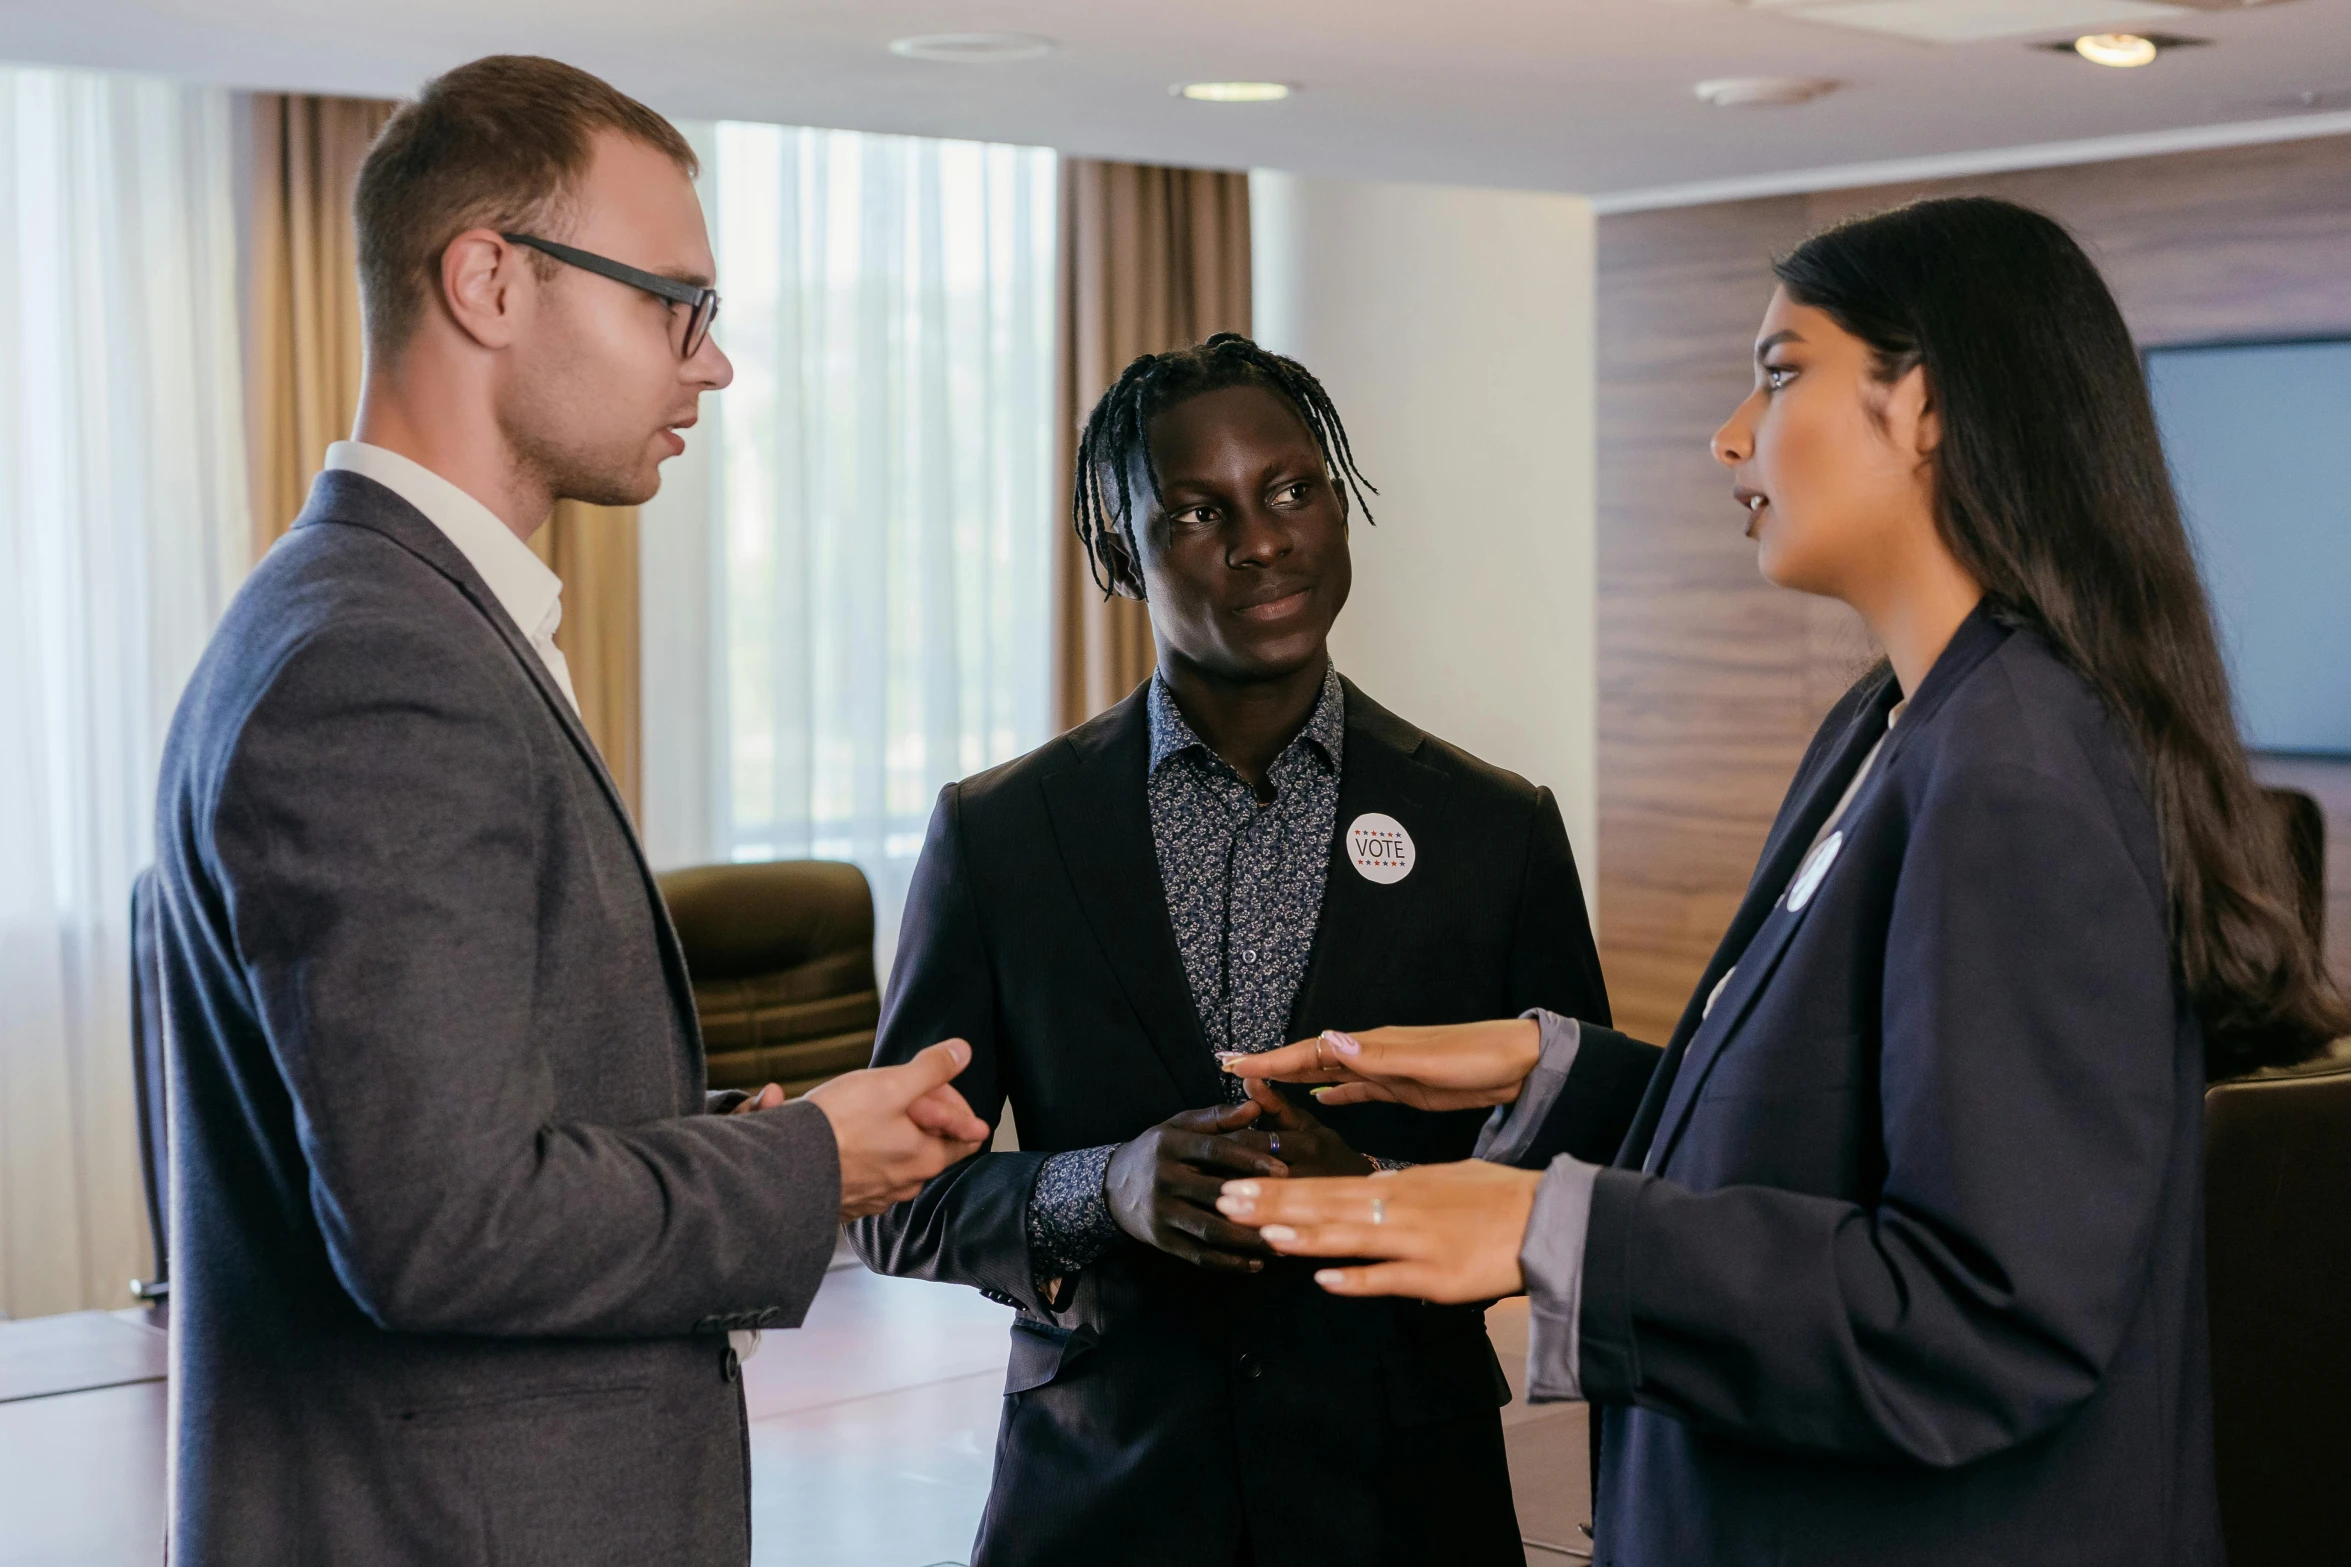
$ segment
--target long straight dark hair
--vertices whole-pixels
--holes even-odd
[[[1819,309],[1869,345],[1887,382],[1921,366],[1941,425],[1934,488],[1940,533],[2004,620],[2033,629],[2099,693],[2134,746],[2160,836],[2174,962],[2205,1031],[2208,1076],[2304,1058],[2351,1028],[2351,1016],[2299,914],[2281,821],[2256,786],[2240,740],[2211,616],[2173,491],[2139,357],[2118,307],[2090,258],[2058,222],[2025,207],[1988,198],[1931,199],[1838,225],[1807,240],[1774,268],[1792,300]]]

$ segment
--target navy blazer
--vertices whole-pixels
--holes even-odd
[[[1477,1307],[1336,1298],[1312,1284],[1310,1263],[1278,1259],[1259,1275],[1214,1274],[1123,1237],[1057,1310],[1037,1297],[1025,1209],[1047,1153],[1128,1140],[1180,1111],[1227,1102],[1183,970],[1158,870],[1148,810],[1146,700],[1140,690],[1115,709],[1021,759],[943,790],[911,891],[875,1057],[897,1062],[942,1036],[966,1037],[975,1053],[958,1086],[985,1119],[1014,1106],[1022,1151],[981,1154],[937,1177],[918,1198],[853,1226],[854,1245],[877,1271],[974,1285],[1018,1309],[992,1493],[973,1560],[983,1567],[1233,1563],[1245,1535],[1257,1561],[1363,1567],[1522,1563],[1497,1406],[1508,1397]],[[1452,1023],[1540,1006],[1604,1023],[1608,1006],[1569,843],[1550,793],[1483,763],[1387,712],[1347,685],[1345,753],[1326,893],[1287,1036],[1384,1023]],[[1424,1114],[1394,1104],[1318,1111],[1356,1150],[1425,1162],[1468,1157],[1485,1113]],[[1385,886],[1358,876],[1344,854],[1344,826],[1365,810],[1397,817],[1419,849],[1412,875]]]
[[[2201,1233],[2202,1032],[2173,972],[2157,831],[2125,740],[2094,693],[2040,638],[1978,609],[1924,680],[1841,822],[1838,853],[1808,900],[1784,892],[1900,694],[1882,668],[1855,687],[1823,723],[1780,813],[1746,899],[1639,1102],[1615,1166],[1600,1173],[1590,1216],[1579,1319],[1583,1389],[1603,1411],[1597,1561],[1651,1567],[1707,1562],[1966,1564],[2218,1563]],[[1579,1070],[1561,1096],[1560,1127],[1534,1157],[1558,1151],[1577,1096]]]

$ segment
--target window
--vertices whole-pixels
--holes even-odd
[[[230,120],[227,94],[135,78],[0,67],[0,1241],[0,1310],[15,1315],[128,1304],[123,1281],[149,1270],[133,1110],[128,1004],[129,896],[132,877],[151,858],[157,763],[178,693],[243,570],[250,535],[243,447]]]
[[[647,834],[658,863],[810,857],[852,860],[873,881],[884,957],[940,785],[1023,752],[1048,737],[1047,584],[1052,507],[1054,157],[1045,150],[727,122],[699,135],[724,304],[717,337],[737,368],[733,388],[704,400],[703,421],[645,518]]]

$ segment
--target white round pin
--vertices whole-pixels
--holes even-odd
[[[1800,912],[1815,894],[1841,849],[1843,838],[1841,830],[1831,833],[1804,861],[1787,893],[1787,907],[1792,912]]]
[[[1385,885],[1400,882],[1411,873],[1416,859],[1415,845],[1408,831],[1396,819],[1381,813],[1363,813],[1347,828],[1346,843],[1349,859],[1360,875],[1372,882]]]

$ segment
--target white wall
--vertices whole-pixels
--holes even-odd
[[[1338,666],[1377,700],[1425,729],[1556,791],[1590,900],[1596,888],[1596,781],[1594,218],[1589,202],[1569,196],[1310,178],[1262,170],[1251,175],[1254,317],[1258,340],[1305,363],[1331,391],[1364,474],[1377,486],[1375,526],[1354,531],[1354,593],[1332,636]]]

